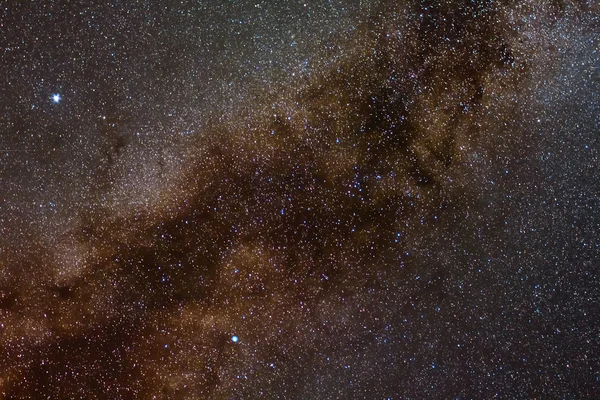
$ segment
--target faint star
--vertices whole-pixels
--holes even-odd
[[[53,93],[52,98],[53,103],[58,103],[60,102],[62,98],[61,98],[60,94],[54,94]]]

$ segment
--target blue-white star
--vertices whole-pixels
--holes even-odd
[[[61,98],[60,94],[57,93],[52,95],[52,99],[53,103],[58,103],[60,102],[62,98]]]
[[[238,343],[239,338],[236,336],[232,336],[231,338],[232,342],[236,343],[237,341]]]

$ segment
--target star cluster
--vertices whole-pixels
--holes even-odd
[[[600,116],[600,8],[594,2],[578,1],[253,1],[114,1],[92,5],[78,1],[10,2],[0,10],[0,68],[3,72],[0,129],[0,398],[214,399],[597,398],[600,394],[600,181],[598,175]]]

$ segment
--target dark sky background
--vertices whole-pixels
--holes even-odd
[[[595,1],[415,1],[354,0],[304,1],[2,1],[0,9],[0,399],[480,399],[599,399],[600,393],[600,6]]]

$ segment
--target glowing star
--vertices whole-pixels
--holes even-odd
[[[59,103],[61,101],[61,97],[60,94],[54,94],[53,93],[52,98],[53,103]]]
[[[234,336],[231,337],[231,341],[235,343],[236,343],[240,340],[239,339],[238,337],[234,335]]]

